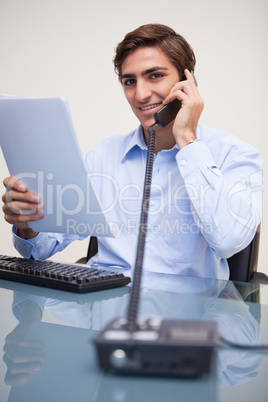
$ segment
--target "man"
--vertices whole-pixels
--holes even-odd
[[[116,136],[105,139],[86,155],[86,165],[92,176],[93,184],[108,218],[117,228],[117,239],[99,238],[98,253],[90,262],[130,268],[134,267],[148,139],[148,128],[154,124],[154,113],[174,99],[181,100],[181,107],[174,121],[168,127],[156,129],[155,154],[144,264],[144,269],[153,271],[214,278],[228,279],[229,271],[226,259],[248,245],[254,235],[261,218],[262,200],[262,161],[257,151],[229,134],[205,127],[200,126],[198,122],[203,109],[203,102],[191,73],[196,65],[193,51],[185,39],[168,27],[158,24],[148,24],[130,32],[117,47],[114,64],[128,102],[141,124],[138,129],[125,136]],[[12,178],[3,180],[8,192],[3,195],[5,219],[13,225],[14,245],[24,257],[47,258],[68,245],[71,241],[83,237],[46,233],[35,233],[26,222],[43,218],[42,205],[38,196],[29,192],[23,184]],[[20,213],[24,208],[41,211],[25,216]]]

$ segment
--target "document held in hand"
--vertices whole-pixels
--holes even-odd
[[[34,231],[63,233],[83,235],[107,236],[112,237],[114,236],[111,226],[104,214],[97,196],[94,191],[79,146],[72,121],[67,101],[62,98],[22,98],[10,96],[0,96],[0,144],[10,175],[14,176],[26,184],[29,191],[39,194],[44,205],[45,218],[28,224]],[[24,213],[32,213],[31,210]]]

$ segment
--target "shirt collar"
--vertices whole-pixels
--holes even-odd
[[[132,134],[131,138],[125,149],[121,159],[121,163],[126,158],[128,154],[133,148],[137,146],[138,147],[142,150],[147,150],[147,146],[145,142],[142,125],[140,125]]]
[[[121,161],[122,163],[127,156],[135,147],[139,147],[142,150],[147,150],[147,146],[145,142],[143,130],[142,125],[140,125],[132,134],[131,138],[125,149],[121,159]],[[165,150],[167,151],[171,151],[175,149],[177,153],[178,149],[179,149],[177,144],[175,144],[173,148],[169,150]]]

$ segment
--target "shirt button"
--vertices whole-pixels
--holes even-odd
[[[180,165],[183,166],[186,164],[186,160],[181,160]]]
[[[146,244],[148,241],[148,237],[146,237],[145,240]]]
[[[39,240],[34,244],[39,245],[40,243],[40,241]]]
[[[27,243],[26,248],[30,248],[32,246],[28,244]]]
[[[150,206],[153,206],[155,203],[152,199],[150,202]]]

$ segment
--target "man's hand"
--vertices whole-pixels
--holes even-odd
[[[6,188],[6,191],[2,197],[2,200],[4,204],[3,209],[5,220],[18,228],[17,234],[21,237],[27,239],[35,237],[38,233],[34,231],[28,226],[28,222],[38,220],[43,218],[45,213],[41,212],[44,206],[40,201],[40,197],[37,195],[28,191],[26,186],[21,182],[12,177],[8,177],[4,179],[3,183]],[[23,214],[23,210],[31,210],[34,212],[30,214]]]
[[[162,104],[166,104],[173,100],[177,98],[181,101],[181,108],[175,119],[173,127],[173,134],[178,145],[180,149],[189,144],[189,141],[195,140],[196,136],[195,134],[197,125],[201,114],[204,107],[204,103],[201,97],[197,88],[193,77],[189,70],[185,70],[185,74],[186,80],[181,81],[176,84],[172,89],[170,93],[166,98]]]
[[[29,328],[33,322],[42,320],[41,319],[42,314],[38,305],[28,300],[25,301],[20,304],[20,321],[13,331],[7,335],[3,349],[4,351],[3,360],[7,366],[7,370],[5,378],[5,382],[7,385],[14,386],[19,385],[28,380],[31,374],[41,369],[45,358],[42,352],[45,346],[42,341],[36,340],[31,340],[27,339],[27,333]]]

